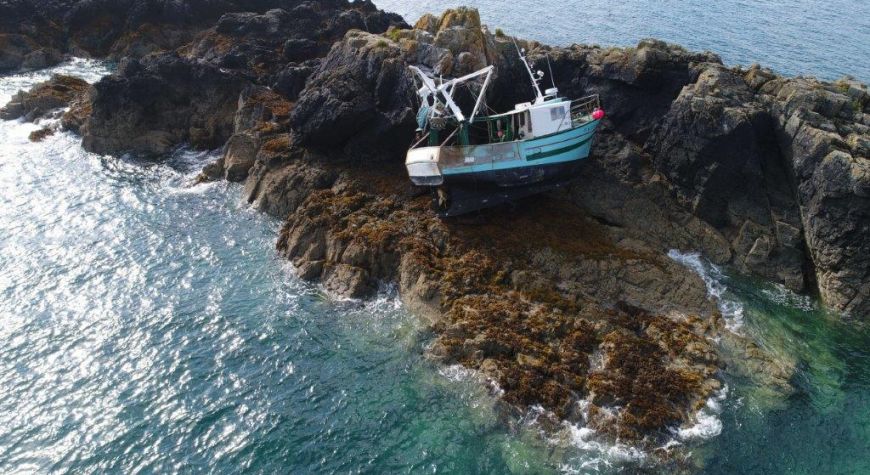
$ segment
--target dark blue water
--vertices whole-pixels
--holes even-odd
[[[555,45],[578,43],[625,46],[634,46],[642,39],[652,37],[680,44],[692,50],[709,50],[721,55],[726,64],[749,65],[756,62],[787,75],[809,75],[832,80],[848,75],[870,83],[870,2],[863,0],[764,0],[754,1],[742,0],[706,1],[697,0],[629,1],[585,0],[542,1],[522,0],[507,2],[496,0],[374,0],[378,7],[402,14],[412,25],[424,12],[439,14],[446,8],[467,5],[479,8],[483,22],[492,28],[501,27],[506,33]]]
[[[459,367],[439,368],[422,356],[430,339],[419,321],[404,311],[388,288],[374,302],[339,302],[298,279],[273,250],[279,223],[248,208],[241,200],[239,186],[223,183],[189,186],[203,164],[214,156],[180,150],[158,164],[85,153],[74,136],[60,133],[34,145],[26,137],[37,125],[0,121],[0,473],[634,473],[638,468],[667,472],[652,453],[599,441],[592,430],[567,424],[558,431],[543,432],[535,421],[537,412],[514,418],[496,409],[496,399],[476,375]],[[810,301],[765,284],[731,279],[693,257],[675,254],[709,281],[735,331],[749,335],[793,372],[789,378],[794,391],[778,394],[734,371],[722,374],[730,389],[708,404],[694,425],[677,430],[667,449],[694,471],[712,473],[869,473],[870,339],[867,331],[832,319]],[[47,78],[49,72],[0,78],[0,103],[16,90]],[[100,64],[79,61],[54,69],[95,79],[105,72]]]

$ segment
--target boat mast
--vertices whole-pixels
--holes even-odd
[[[541,92],[538,84],[543,74],[542,72],[539,72],[537,78],[531,69],[525,55],[525,49],[518,46],[516,39],[512,38],[513,42],[521,60],[527,71],[531,80],[534,91],[536,95],[535,103],[543,101],[543,96]]]

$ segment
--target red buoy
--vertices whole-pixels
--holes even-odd
[[[592,118],[595,120],[600,120],[604,118],[605,116],[605,111],[602,109],[598,108],[594,110],[592,114]]]

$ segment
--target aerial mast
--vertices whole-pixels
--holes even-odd
[[[543,100],[543,96],[541,92],[538,84],[543,76],[543,72],[539,71],[537,77],[532,71],[525,55],[525,48],[520,48],[514,38],[512,38],[514,44],[532,82],[532,84],[536,97],[536,101],[534,102],[539,102]]]

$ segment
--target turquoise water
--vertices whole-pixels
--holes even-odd
[[[191,180],[211,155],[179,150],[160,164],[84,153],[72,135],[58,134],[37,145],[26,140],[33,124],[0,121],[0,473],[600,473],[669,472],[673,466],[658,464],[655,456],[626,446],[602,444],[585,428],[568,426],[545,434],[536,423],[536,411],[517,417],[498,410],[492,392],[474,374],[456,367],[441,368],[422,357],[430,338],[416,319],[404,311],[388,288],[373,302],[337,301],[298,279],[273,250],[279,224],[241,203],[239,186],[221,183],[190,187]],[[696,260],[695,268],[707,276],[735,327],[798,369],[790,379],[796,391],[786,395],[761,390],[752,380],[730,370],[723,375],[730,389],[710,405],[695,427],[676,433],[668,449],[692,471],[711,473],[867,473],[870,418],[870,334],[850,324],[837,323],[804,299],[761,283],[733,280]],[[49,77],[44,73],[0,78],[0,104],[16,90]],[[95,79],[106,71],[97,63],[77,61],[58,69]]]
[[[870,2],[863,0],[790,1],[780,0],[727,0],[715,2],[696,0],[630,0],[626,1],[586,0],[543,1],[519,0],[508,2],[497,0],[374,0],[380,8],[402,14],[411,24],[427,11],[438,14],[446,8],[463,5],[476,6],[480,11],[483,22],[492,28],[501,27],[506,33],[557,45],[580,43],[626,46],[636,45],[640,39],[653,37],[680,44],[692,50],[709,50],[721,55],[726,64],[749,65],[756,62],[787,75],[810,75],[832,80],[848,75],[870,83]]]
[[[753,279],[730,276],[715,267],[694,258],[690,266],[709,280],[712,293],[720,297],[720,308],[734,332],[748,336],[772,357],[773,365],[792,369],[787,391],[765,384],[767,371],[747,374],[737,357],[721,376],[730,389],[718,415],[722,433],[695,450],[704,463],[701,473],[720,474],[870,474],[870,330],[865,323],[847,320],[822,308],[809,297],[795,295],[782,287]],[[729,354],[727,342],[723,342],[724,354]]]

